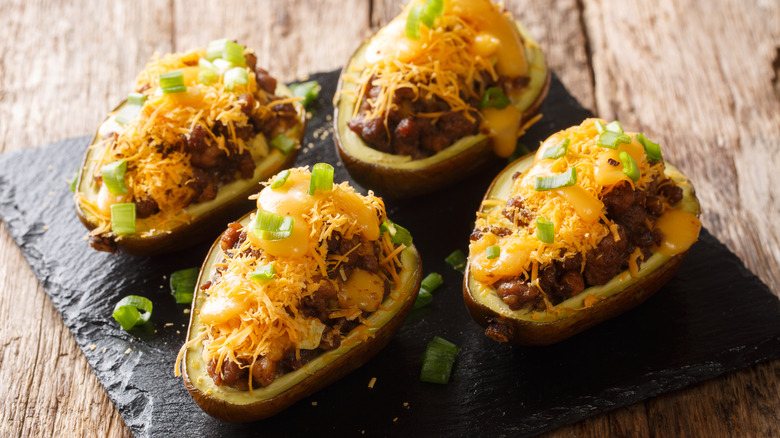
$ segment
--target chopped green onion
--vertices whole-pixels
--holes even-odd
[[[619,144],[624,143],[631,144],[631,138],[626,134],[621,134],[608,130],[599,135],[597,143],[598,146],[613,149],[617,149]]]
[[[72,179],[69,184],[70,188],[70,191],[75,193],[77,186],[79,173],[80,172],[76,171]]]
[[[606,129],[607,131],[611,131],[619,134],[623,134],[624,132],[622,126],[619,121],[613,121],[606,125]]]
[[[275,190],[276,189],[281,188],[286,182],[290,174],[291,173],[289,169],[286,169],[279,173],[274,180],[270,186],[270,188]]]
[[[494,259],[499,257],[500,255],[501,249],[499,245],[495,245],[488,247],[486,250],[486,258],[489,259]]]
[[[444,10],[444,5],[443,0],[428,0],[425,5],[421,15],[420,19],[428,28],[433,29],[436,18],[442,14]]]
[[[235,67],[224,73],[223,80],[225,87],[228,91],[232,91],[237,85],[248,85],[248,72],[246,68],[242,67]]]
[[[317,81],[310,81],[306,82],[293,84],[289,87],[295,96],[304,98],[302,104],[305,108],[309,108],[310,105],[318,99],[321,87]]]
[[[507,107],[511,102],[501,89],[497,87],[489,87],[485,92],[483,96],[479,105],[479,109],[482,109],[490,107],[499,109],[503,109]]]
[[[642,133],[638,133],[636,136],[637,141],[644,147],[646,155],[649,161],[660,161],[663,159],[660,147],[660,145],[653,142],[647,139]]]
[[[146,96],[140,93],[130,93],[125,103],[118,112],[115,119],[119,123],[125,125],[131,123],[140,113],[146,99]]]
[[[236,66],[245,66],[246,64],[245,58],[243,54],[244,50],[244,46],[239,44],[232,41],[226,41],[222,58],[232,63]]]
[[[171,292],[176,302],[180,304],[192,302],[199,273],[199,268],[194,267],[173,272],[170,276],[170,286]]]
[[[459,249],[453,252],[445,258],[445,262],[461,273],[465,273],[465,267],[467,262],[467,258],[463,252]]]
[[[419,39],[420,37],[419,26],[420,28],[420,20],[423,8],[423,5],[415,6],[411,9],[407,18],[406,27],[406,34],[407,38],[412,39]]]
[[[522,143],[518,143],[513,154],[508,157],[507,160],[508,163],[511,163],[520,157],[526,155],[530,153],[530,150]]]
[[[120,300],[115,306],[112,316],[121,326],[123,330],[127,331],[137,325],[141,325],[147,323],[150,319],[153,307],[152,302],[148,299],[144,297],[135,295],[128,295]],[[144,311],[142,315],[139,310]]]
[[[413,305],[413,310],[418,309],[424,307],[428,305],[432,302],[433,295],[428,291],[421,288]]]
[[[639,179],[640,175],[637,165],[634,159],[625,151],[620,151],[619,157],[623,165],[623,173],[630,177],[633,181],[637,181]]]
[[[263,210],[258,210],[254,225],[252,232],[258,237],[263,240],[281,240],[290,237],[294,224],[294,217],[284,216]]]
[[[184,83],[183,73],[181,69],[161,74],[159,76],[159,82],[164,94],[170,94],[184,92],[188,89],[187,88]]]
[[[101,169],[102,181],[110,192],[114,194],[126,194],[128,191],[125,181],[125,175],[127,167],[127,163],[125,159],[104,165]]]
[[[217,73],[215,71],[207,69],[201,69],[198,74],[198,82],[203,84],[208,85],[214,82],[217,77]]]
[[[544,243],[550,244],[554,243],[554,223],[551,221],[543,217],[538,217],[536,225],[537,225],[537,239]]]
[[[135,233],[136,209],[135,203],[118,203],[110,205],[111,215],[111,227],[113,232],[117,235],[131,235]]]
[[[595,124],[596,128],[599,134],[601,134],[607,130],[606,126],[600,121],[596,119]]]
[[[387,231],[390,235],[392,243],[397,244],[403,244],[408,247],[412,244],[413,240],[411,235],[409,231],[403,227],[399,225],[394,223],[388,219],[388,220],[380,224],[380,231],[382,235]]]
[[[219,58],[220,59],[215,59],[212,63],[218,74],[223,75],[229,70],[235,67],[232,63],[226,60]]]
[[[435,272],[429,274],[422,280],[421,284],[421,288],[429,292],[432,292],[444,283],[441,275]]]
[[[437,336],[436,335],[428,345],[423,357],[423,362],[420,377],[421,381],[430,383],[445,384],[449,381],[453,364],[457,355],[461,349],[454,344]]]
[[[565,138],[556,146],[547,148],[543,154],[542,159],[557,159],[562,157],[566,155],[570,142],[570,138]]]
[[[254,272],[250,274],[250,279],[257,282],[268,280],[275,278],[276,274],[275,268],[273,262],[265,265],[258,267]]]
[[[311,174],[310,185],[308,191],[308,195],[313,195],[318,191],[331,191],[333,187],[333,183],[334,167],[326,163],[318,163],[313,166]]]
[[[536,178],[534,186],[534,190],[541,191],[549,190],[572,186],[577,182],[577,174],[576,167],[570,167],[568,170],[560,174]]]
[[[228,39],[224,38],[222,39],[214,40],[209,43],[206,50],[206,60],[212,61],[223,56]]]
[[[297,145],[297,142],[283,134],[279,134],[270,141],[270,146],[281,151],[285,155],[286,155],[293,151]]]

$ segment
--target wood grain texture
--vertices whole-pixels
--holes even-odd
[[[665,146],[666,155],[694,179],[703,205],[705,226],[732,249],[777,295],[780,291],[780,202],[778,196],[780,157],[780,3],[766,0],[673,1],[563,0],[552,2],[509,0],[506,5],[539,41],[554,72],[581,103],[603,117],[620,119],[628,129],[642,131]],[[286,82],[313,72],[339,68],[361,41],[398,12],[398,0],[261,1],[250,5],[242,2],[164,1],[69,2],[4,0],[0,22],[7,38],[0,39],[0,151],[4,152],[91,133],[108,110],[125,97],[139,71],[154,52],[182,51],[221,36],[233,37],[256,49],[260,64]],[[0,225],[0,362],[0,379],[7,387],[0,397],[0,436],[126,436],[130,435],[57,313],[2,225]],[[774,361],[592,418],[547,434],[552,437],[579,436],[780,436],[780,361]]]

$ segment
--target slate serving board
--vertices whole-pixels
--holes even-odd
[[[705,230],[677,275],[656,295],[640,307],[555,346],[530,348],[499,344],[487,338],[469,316],[461,300],[462,275],[445,264],[444,258],[455,249],[467,250],[468,237],[481,196],[505,162],[497,161],[485,173],[434,195],[406,201],[387,201],[388,216],[410,229],[422,255],[425,274],[434,270],[444,275],[444,285],[435,292],[432,305],[414,312],[388,347],[361,369],[269,420],[243,425],[225,424],[204,414],[191,399],[180,379],[173,376],[174,361],[185,336],[188,305],[176,305],[168,290],[168,275],[175,270],[200,265],[213,238],[193,248],[172,255],[144,258],[93,252],[83,238],[87,232],[76,217],[66,181],[71,178],[91,137],[80,137],[0,156],[0,215],[131,431],[138,436],[361,435],[376,436],[515,436],[536,434],[762,361],[780,357],[780,302],[739,260]],[[334,151],[330,126],[337,71],[312,75],[323,86],[297,166],[324,161],[336,165],[336,181],[350,179]],[[541,110],[545,117],[521,140],[533,148],[548,135],[590,116],[553,76],[550,94]],[[419,383],[420,357],[434,334],[461,346],[449,385]],[[151,323],[128,334],[110,317],[116,301],[128,294],[144,295],[155,303]],[[373,389],[367,387],[372,377],[378,378]]]

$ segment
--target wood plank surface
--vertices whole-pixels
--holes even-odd
[[[780,5],[777,1],[569,0],[550,2],[512,0],[505,3],[540,42],[553,70],[580,103],[607,119],[619,118],[625,126],[662,142],[666,156],[693,177],[703,206],[703,224],[745,262],[776,294],[780,294],[780,172],[780,26]],[[169,1],[85,1],[1,0],[0,27],[5,30],[0,49],[0,153],[91,133],[107,112],[124,97],[151,54],[182,50],[227,35],[256,48],[260,64],[282,80],[292,80],[314,72],[339,68],[363,39],[398,13],[398,0],[311,0],[243,2]],[[61,319],[5,229],[0,225],[0,378],[6,389],[0,396],[0,436],[126,436],[130,435]],[[780,360],[753,367],[586,420],[547,434],[551,437],[650,436],[780,436]]]

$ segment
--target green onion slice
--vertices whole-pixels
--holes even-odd
[[[243,54],[244,50],[244,46],[239,44],[232,41],[226,41],[222,58],[230,62],[236,66],[245,66],[246,64],[245,58]]]
[[[334,168],[330,164],[324,163],[318,163],[313,166],[311,174],[310,185],[308,191],[308,195],[313,195],[318,191],[331,191],[333,187]]]
[[[112,231],[117,235],[131,235],[135,233],[136,209],[135,203],[118,203],[110,205],[111,215],[111,223]]]
[[[418,309],[424,307],[428,305],[432,302],[433,295],[428,291],[424,289],[420,289],[417,297],[413,305],[413,310]]]
[[[146,96],[140,93],[130,93],[125,103],[118,112],[115,119],[119,123],[125,125],[131,123],[139,115],[146,100]]]
[[[221,58],[217,58],[212,63],[218,74],[221,75],[225,74],[229,70],[235,67],[232,63],[228,61]]]
[[[564,138],[558,145],[553,147],[547,148],[543,154],[542,159],[557,159],[562,157],[566,155],[570,142],[570,138]]]
[[[217,77],[217,73],[215,71],[207,69],[201,69],[198,74],[198,82],[203,84],[208,85],[214,82]]]
[[[270,141],[270,146],[281,151],[285,155],[289,154],[290,152],[294,150],[297,145],[296,141],[290,138],[283,134],[279,134]]]
[[[495,245],[488,247],[486,250],[486,258],[489,259],[494,259],[499,257],[500,255],[501,249],[499,245]]]
[[[274,180],[270,186],[270,188],[275,190],[276,189],[281,188],[286,182],[288,178],[291,173],[289,169],[286,169],[279,173]]]
[[[631,144],[631,138],[626,134],[620,134],[613,131],[608,130],[599,135],[597,143],[598,146],[613,149],[617,149],[619,144],[624,143]]]
[[[128,191],[125,181],[125,175],[127,167],[127,163],[125,159],[104,165],[101,169],[102,181],[110,192],[114,194],[126,194]]]
[[[222,39],[214,40],[209,43],[206,50],[206,59],[210,61],[223,57],[225,50],[226,45],[228,41],[227,37]]]
[[[388,219],[388,220],[380,224],[380,233],[383,234],[386,232],[390,234],[391,239],[392,243],[397,244],[403,244],[408,247],[412,245],[413,239],[410,232],[406,229],[399,225],[394,223]]]
[[[420,21],[423,8],[423,5],[418,5],[411,9],[407,18],[406,27],[406,34],[407,38],[412,39],[419,39],[420,37],[419,26],[420,28]]]
[[[607,130],[606,126],[600,121],[596,119],[595,124],[596,128],[599,134],[601,134]]]
[[[248,72],[246,68],[242,67],[235,67],[224,73],[223,80],[225,87],[228,91],[232,91],[237,85],[248,85]]]
[[[256,236],[263,240],[281,240],[290,237],[294,224],[294,218],[277,214],[263,210],[258,211],[252,231]]]
[[[442,338],[436,336],[428,345],[423,357],[423,363],[420,375],[420,380],[424,382],[443,384],[448,383],[453,365],[456,357],[460,350],[456,345]]]
[[[302,105],[307,108],[318,99],[321,87],[317,81],[310,81],[306,82],[289,85],[289,87],[295,96],[299,97],[303,97]]]
[[[445,258],[445,262],[461,273],[465,273],[465,267],[467,262],[467,258],[465,254],[459,249],[453,252]]]
[[[623,134],[624,132],[622,126],[619,121],[613,121],[606,125],[606,130],[614,132],[619,134]]]
[[[163,94],[170,94],[184,92],[188,89],[187,88],[184,83],[183,73],[182,69],[160,74],[159,77],[160,86],[163,90]]]
[[[429,292],[432,292],[444,283],[441,275],[437,273],[432,272],[423,279],[421,283],[421,289],[425,290]]]
[[[275,278],[276,274],[275,268],[273,262],[265,265],[257,267],[255,271],[250,274],[250,279],[257,282],[268,280]]]
[[[637,141],[644,147],[646,155],[649,161],[660,161],[663,159],[660,147],[660,145],[653,142],[647,139],[642,133],[638,133],[636,136]]]
[[[128,295],[120,300],[115,306],[112,316],[121,326],[123,330],[127,331],[137,325],[141,325],[147,323],[151,316],[153,305],[151,301],[145,297],[134,295]],[[138,311],[143,311],[143,314]]]
[[[72,179],[69,184],[70,188],[70,191],[75,193],[77,186],[78,181],[79,171],[76,171]]]
[[[176,303],[182,304],[185,303],[191,303],[193,298],[196,285],[199,273],[199,268],[193,267],[173,272],[170,276],[170,285],[171,293],[175,299]]]
[[[420,19],[428,28],[433,29],[436,18],[442,14],[444,10],[444,4],[443,0],[428,0],[425,5],[421,15]]]
[[[501,89],[497,87],[489,87],[485,92],[483,96],[479,105],[479,109],[482,109],[490,107],[499,109],[503,109],[507,107],[511,102]]]
[[[541,191],[549,190],[572,186],[577,182],[577,172],[575,167],[570,167],[568,170],[560,174],[536,178],[534,186],[534,190]]]
[[[551,221],[543,217],[538,217],[536,225],[537,227],[537,239],[544,243],[550,244],[554,243],[554,222]]]
[[[637,181],[640,177],[640,173],[637,165],[634,159],[625,151],[620,151],[619,157],[623,165],[623,173],[630,177],[633,181]]]

